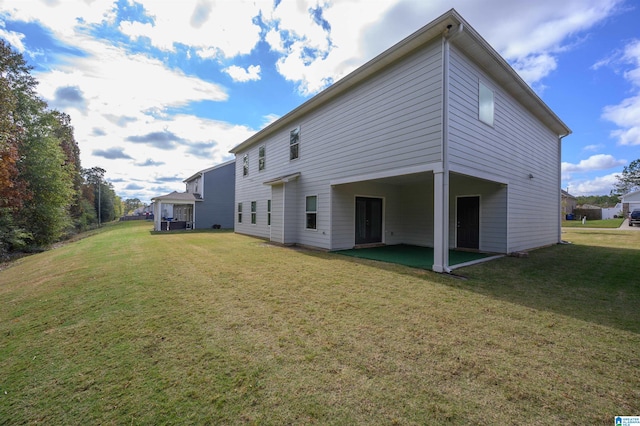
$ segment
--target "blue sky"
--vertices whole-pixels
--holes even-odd
[[[634,0],[409,0],[249,0],[0,0],[0,35],[33,66],[41,97],[52,107],[70,114],[84,167],[102,166],[119,196],[148,202],[153,196],[184,190],[183,180],[198,171],[233,158],[227,151],[397,42],[453,7],[505,58],[574,132],[562,142],[562,186],[575,195],[608,194],[622,168],[640,157],[640,5]]]

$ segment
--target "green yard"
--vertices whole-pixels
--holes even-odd
[[[445,424],[613,424],[614,416],[640,414],[640,232],[565,228],[562,238],[573,243],[532,251],[528,258],[505,258],[456,270],[456,278],[408,267],[328,253],[273,246],[257,239],[221,232],[151,234],[149,222],[126,222],[104,228],[100,233],[50,251],[21,259],[0,272],[0,424]]]
[[[562,223],[562,227],[579,228],[619,228],[622,224],[625,218],[618,218],[614,219],[594,220],[588,220],[583,224],[581,220],[573,220],[569,221],[563,220]]]

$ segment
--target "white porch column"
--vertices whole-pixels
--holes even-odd
[[[449,179],[448,172],[440,171],[435,171],[434,176],[434,262],[432,267],[433,271],[441,273],[450,271],[448,267],[449,263]]]
[[[154,230],[156,231],[160,231],[161,229],[161,217],[162,205],[161,201],[156,201],[154,205]]]

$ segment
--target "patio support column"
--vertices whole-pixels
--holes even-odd
[[[434,262],[432,267],[433,271],[441,273],[450,271],[448,267],[449,263],[449,178],[448,173],[441,171],[434,171]]]
[[[162,219],[161,217],[162,207],[162,203],[161,201],[157,201],[154,205],[154,230],[157,231],[161,231],[161,223]]]

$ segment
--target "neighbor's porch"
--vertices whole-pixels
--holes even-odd
[[[170,194],[153,198],[154,206],[154,231],[163,231],[185,229],[194,229],[195,223],[195,205],[197,198],[192,193],[180,193],[174,192]]]

